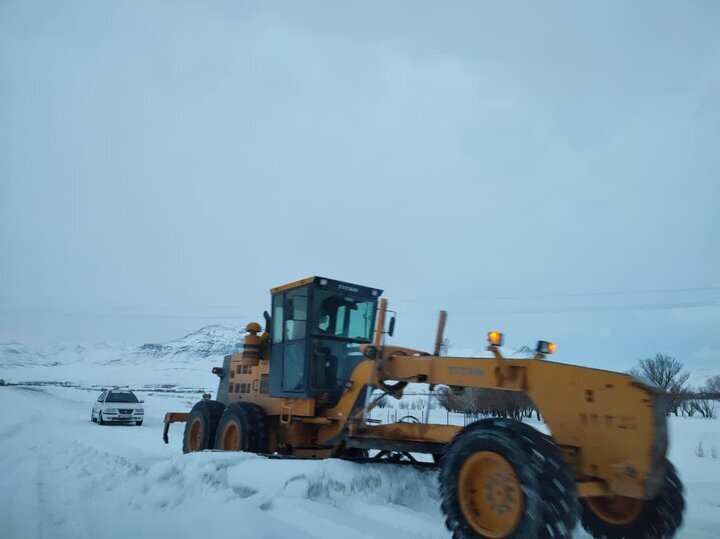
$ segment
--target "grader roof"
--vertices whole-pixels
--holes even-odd
[[[312,284],[316,284],[324,288],[334,289],[341,291],[357,294],[368,297],[378,297],[382,294],[383,290],[347,282],[340,281],[318,276],[313,276],[273,288],[269,291],[274,295],[289,290]]]

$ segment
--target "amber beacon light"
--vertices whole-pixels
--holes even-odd
[[[503,333],[496,331],[489,331],[488,334],[488,342],[495,346],[503,346],[504,337]]]
[[[557,346],[555,343],[544,341],[538,341],[536,349],[538,353],[545,354],[552,354],[556,352]]]

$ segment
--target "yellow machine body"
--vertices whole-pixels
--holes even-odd
[[[259,405],[267,416],[269,433],[269,452],[311,458],[324,458],[339,455],[350,448],[441,454],[463,427],[416,423],[372,424],[367,421],[368,411],[378,402],[367,396],[373,389],[400,398],[406,383],[445,384],[457,392],[469,387],[522,392],[531,398],[575,477],[578,497],[620,496],[647,500],[656,495],[663,479],[667,439],[665,396],[661,390],[626,374],[548,361],[542,353],[531,359],[504,358],[496,345],[487,346],[492,358],[444,357],[438,355],[442,331],[439,327],[434,354],[412,349],[382,344],[388,302],[381,300],[377,314],[373,341],[358,344],[363,357],[344,384],[339,399],[331,406],[321,406],[317,398],[295,398],[271,396],[268,391],[271,359],[270,335],[255,324],[248,327],[244,350],[227,358],[217,400],[227,405],[237,402],[250,402]],[[310,278],[273,289],[274,294],[310,285],[320,278]],[[168,413],[165,435],[170,422],[187,420],[186,413]]]

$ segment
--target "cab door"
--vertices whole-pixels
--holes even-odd
[[[309,293],[308,287],[301,287],[273,296],[273,305],[272,326],[273,332],[270,370],[269,391],[270,395],[301,398],[308,395],[308,315]]]

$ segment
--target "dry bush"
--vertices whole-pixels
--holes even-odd
[[[451,388],[444,387],[437,389],[437,399],[440,405],[451,412],[459,412],[474,415],[483,415],[495,417],[507,417],[518,420],[531,416],[534,411],[539,419],[539,415],[531,399],[525,393],[492,389],[468,388],[455,393]]]
[[[633,375],[646,377],[667,392],[669,398],[668,407],[668,413],[673,413],[677,416],[684,397],[683,394],[687,391],[686,384],[689,377],[689,373],[682,373],[683,365],[676,358],[662,354],[656,354],[654,358],[640,359],[637,366],[629,371]]]

